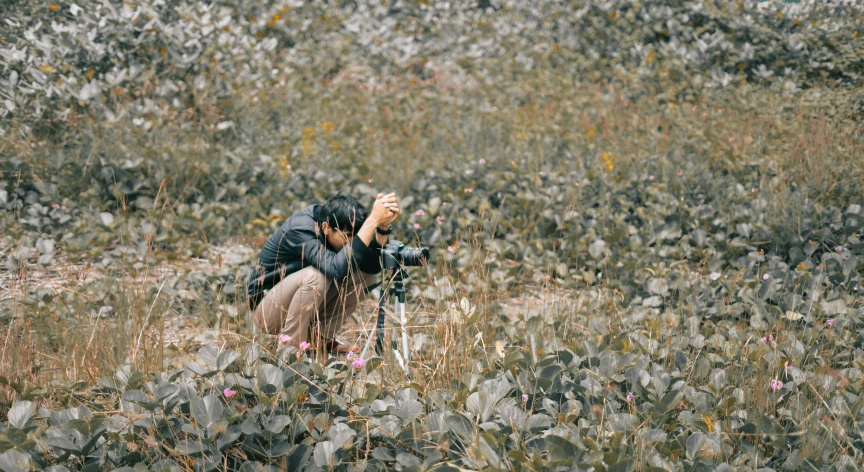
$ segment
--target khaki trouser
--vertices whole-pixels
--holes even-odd
[[[252,313],[252,320],[267,334],[287,334],[292,338],[288,343],[298,347],[302,342],[322,337],[328,340],[334,339],[348,315],[354,312],[358,304],[365,296],[364,289],[376,283],[377,275],[356,272],[341,280],[328,279],[322,272],[313,267],[308,267],[289,275],[267,292],[262,300]]]

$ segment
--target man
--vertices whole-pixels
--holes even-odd
[[[264,332],[280,335],[280,341],[299,346],[304,342],[336,352],[348,352],[350,349],[338,343],[335,338],[346,317],[353,312],[364,295],[364,289],[376,282],[376,274],[381,273],[380,249],[386,245],[392,222],[401,214],[395,194],[378,195],[368,216],[364,207],[353,197],[342,195],[332,196],[322,205],[314,205],[294,213],[265,243],[256,266],[249,278],[247,288],[252,319]]]

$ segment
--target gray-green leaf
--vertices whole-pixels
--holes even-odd
[[[17,429],[24,429],[27,423],[36,413],[36,405],[32,402],[24,400],[18,400],[13,403],[12,408],[8,411],[7,415],[9,422],[9,424]]]

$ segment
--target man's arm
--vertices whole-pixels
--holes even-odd
[[[388,237],[377,233],[376,228],[387,229],[399,215],[400,211],[395,193],[391,193],[386,195],[378,194],[370,214],[356,235],[356,237],[362,240],[367,247],[373,245],[373,240],[383,247],[388,242]]]
[[[376,239],[377,245],[383,248],[387,244],[389,240],[389,236],[387,235],[383,235],[379,233],[378,234],[376,230]],[[388,228],[381,228],[382,230],[386,230]],[[389,229],[389,224],[388,227]]]
[[[365,252],[371,253],[371,250],[363,244],[361,240],[356,240],[349,246],[344,247],[341,251],[335,252],[328,249],[324,243],[316,238],[310,238],[302,243],[302,267],[307,267],[311,266],[317,269],[330,279],[339,279],[348,276],[351,260],[353,258],[358,259],[362,259]]]
[[[377,250],[374,246],[373,241],[380,244],[382,235],[377,235],[376,228],[388,228],[399,214],[398,204],[393,193],[386,195],[379,195],[374,204],[369,216],[357,233],[350,246],[347,246],[337,253],[329,250],[313,233],[309,234],[302,243],[303,267],[312,266],[317,268],[329,278],[334,279],[347,277],[352,257],[361,270],[374,273],[380,270],[379,255]],[[388,239],[383,235],[385,245]]]
[[[380,251],[387,243],[390,237],[378,233],[376,229],[387,230],[400,213],[398,202],[394,193],[386,194],[378,194],[369,216],[355,238],[364,242],[373,254],[370,254],[358,261],[358,265],[363,272],[375,274],[381,271]],[[368,241],[369,233],[373,235]]]

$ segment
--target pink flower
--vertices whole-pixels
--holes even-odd
[[[437,224],[441,224],[445,219],[446,218],[442,215],[436,217],[436,222]]]
[[[60,210],[64,210],[64,211],[68,209],[66,208],[68,207],[64,206],[59,207],[62,209]]]
[[[833,327],[834,325],[835,320],[833,319],[828,319],[827,322],[828,327]]]
[[[655,176],[653,175],[649,175],[649,180],[651,181],[655,180]]]
[[[779,391],[783,386],[783,382],[776,379],[772,379],[769,383],[769,388],[773,391]]]
[[[711,280],[713,280],[715,281],[721,277],[721,274],[717,272],[712,272],[709,276]]]
[[[465,173],[466,175],[470,175],[472,174],[472,170],[468,169],[470,170],[466,170]]]
[[[291,339],[291,337],[289,335],[285,334],[281,335],[280,335],[278,339],[280,343],[288,343]]]
[[[627,402],[631,402],[634,400],[635,396],[632,392],[629,392],[626,397]]]
[[[528,395],[526,394],[522,394],[521,397],[523,403],[527,402],[528,398]]]
[[[223,391],[223,395],[227,398],[229,398],[237,394],[237,391],[229,388],[225,388]]]
[[[349,352],[346,357],[349,361],[353,359],[354,357],[354,352]]]
[[[421,227],[419,223],[415,223],[413,226],[415,230],[420,229],[420,227]]]
[[[844,248],[842,248],[844,247],[839,245],[835,247],[835,251],[838,252],[842,252]]]
[[[366,361],[362,358],[357,357],[359,358],[354,359],[351,365],[352,368],[356,369],[360,369],[365,365]]]
[[[768,280],[770,277],[770,275],[766,273],[766,274],[763,275],[763,280]]]
[[[60,209],[60,205],[59,205],[55,203],[55,204],[52,205],[52,208],[56,209]]]
[[[479,160],[479,164],[484,165],[486,162],[487,161],[483,158],[482,158],[480,159]]]
[[[299,348],[302,351],[304,351],[311,347],[311,344],[305,341],[300,343]]]
[[[425,214],[424,210],[420,209],[415,212],[415,215],[421,217],[425,215]]]
[[[473,193],[473,188],[467,188],[463,191],[465,191],[465,193]]]
[[[764,343],[766,343],[770,342],[774,339],[772,334],[768,334],[768,335],[760,339]]]
[[[447,251],[452,253],[453,251],[454,253],[454,249],[453,246],[448,246],[447,249]]]

